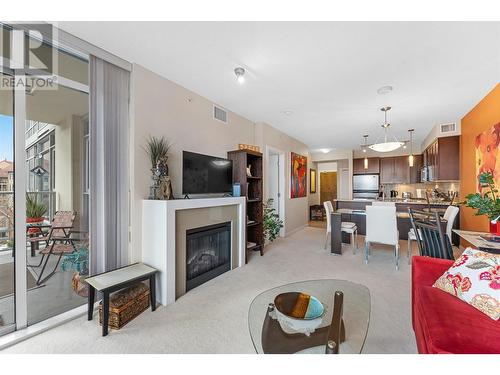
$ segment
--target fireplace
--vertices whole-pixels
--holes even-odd
[[[186,230],[186,292],[214,278],[231,269],[231,221],[219,224]]]

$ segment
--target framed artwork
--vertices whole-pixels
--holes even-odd
[[[291,198],[298,198],[307,196],[307,157],[291,152]]]
[[[476,173],[476,177],[485,172],[491,172],[496,185],[500,186],[500,154],[499,150],[500,136],[500,122],[485,131],[476,136],[475,143]],[[476,178],[477,186],[477,191],[481,192],[481,187]]]
[[[310,193],[312,194],[316,193],[316,183],[317,179],[316,170],[311,168],[310,171]]]

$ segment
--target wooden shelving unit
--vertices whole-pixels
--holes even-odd
[[[260,251],[260,255],[263,255],[264,240],[263,223],[263,162],[262,153],[248,150],[236,150],[228,152],[228,159],[233,160],[233,182],[241,184],[241,195],[247,198],[246,212],[247,210],[246,234],[247,252],[252,251]],[[247,167],[250,166],[252,176],[247,176]]]

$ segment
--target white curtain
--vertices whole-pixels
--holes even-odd
[[[90,228],[90,261],[92,274],[108,271],[127,264],[128,260],[129,202],[129,94],[130,76],[129,72],[94,56],[90,56],[90,80],[89,84],[90,94],[90,164],[91,168],[90,187]]]

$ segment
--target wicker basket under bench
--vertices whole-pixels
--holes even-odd
[[[119,329],[136,317],[141,313],[149,308],[150,294],[149,288],[146,284],[141,282],[129,288],[121,290],[110,296],[109,309],[109,328],[114,329]],[[102,301],[99,305],[99,323],[102,324]]]

